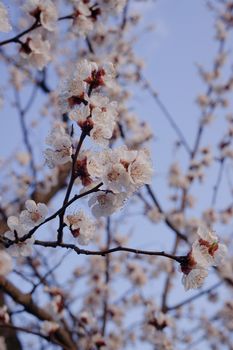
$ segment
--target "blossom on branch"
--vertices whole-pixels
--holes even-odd
[[[26,61],[33,67],[37,68],[38,70],[42,70],[49,62],[52,58],[50,52],[50,42],[47,40],[43,40],[41,34],[38,34],[32,33],[27,38],[25,42],[21,44],[20,53],[21,57]]]
[[[23,7],[23,10],[28,13],[38,21],[43,27],[45,29],[49,31],[53,31],[55,30],[58,17],[57,9],[54,3],[50,0],[27,0]]]
[[[23,210],[20,214],[20,220],[24,225],[30,229],[38,225],[44,221],[48,212],[48,208],[47,207],[44,203],[40,203],[36,204],[35,201],[31,200],[27,200],[25,204],[26,210]]]
[[[85,215],[83,211],[81,209],[80,211],[67,215],[66,216],[64,220],[65,224],[70,228],[72,235],[76,238],[77,238],[79,244],[82,245],[88,245],[91,240],[93,239],[95,230],[95,226],[93,221]]]
[[[71,137],[66,133],[65,129],[61,126],[58,126],[53,129],[52,130],[50,134],[46,139],[46,143],[51,146],[53,147],[51,148],[47,148],[44,153],[47,165],[51,168],[52,168],[58,165],[64,164],[70,161],[71,161],[72,149],[72,144]]]
[[[223,259],[226,255],[227,251],[227,247],[223,244],[219,244],[217,236],[210,230],[206,227],[202,226],[198,228],[197,234],[201,237],[193,243],[191,250],[181,263],[181,270],[183,273],[182,282],[185,288],[185,290],[194,289],[201,287],[205,279],[208,275],[208,268],[211,266],[216,266],[222,263]]]
[[[109,216],[123,207],[124,203],[127,198],[127,194],[125,192],[117,193],[115,194],[111,192],[106,192],[108,193],[101,192],[103,193],[94,194],[90,199],[88,203],[92,210],[92,214],[97,218],[101,217],[105,217]]]
[[[214,232],[210,230],[206,227],[202,226],[203,227],[199,227],[197,233],[199,237],[199,239],[194,242],[192,246],[192,252],[194,259],[203,265],[216,266],[220,264],[221,264],[227,253],[227,248],[225,244],[220,244],[217,237]]]
[[[10,216],[7,221],[7,224],[11,231],[8,231],[3,235],[10,240],[16,242],[8,248],[8,251],[11,255],[16,257],[21,256],[27,256],[31,255],[32,251],[32,246],[34,242],[34,237],[32,237],[26,240],[27,241],[20,242],[19,239],[20,238],[27,234],[29,229],[25,225],[25,224],[21,222],[19,218],[15,216]]]

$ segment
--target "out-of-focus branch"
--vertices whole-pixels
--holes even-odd
[[[105,279],[106,293],[104,296],[103,307],[102,326],[102,335],[104,336],[105,334],[107,321],[108,309],[108,300],[109,294],[108,287],[110,279],[110,256],[108,253],[105,260]],[[111,236],[110,217],[107,218],[106,232],[107,238],[106,245],[106,249],[109,250],[110,248],[111,240]]]
[[[26,113],[27,113],[35,98],[37,89],[37,86],[35,86],[34,85],[32,94],[25,108],[22,108],[19,93],[17,89],[14,89],[15,94],[16,106],[17,109],[19,114],[20,119],[20,123],[23,137],[23,140],[27,151],[30,157],[30,166],[33,178],[33,180],[36,184],[36,177],[37,173],[36,170],[36,166],[34,160],[33,150],[30,142],[28,133],[28,129],[25,122]]]
[[[39,319],[43,321],[47,320],[50,321],[54,321],[51,315],[44,309],[37,306],[34,302],[30,294],[26,294],[22,293],[19,289],[8,280],[2,276],[0,276],[0,288],[16,302],[23,306],[27,312],[33,315]],[[54,334],[55,339],[64,346],[65,349],[76,350],[76,347],[69,335],[65,330],[60,327]]]
[[[206,295],[210,294],[212,291],[216,289],[222,285],[223,285],[223,281],[219,281],[211,287],[207,289],[202,291],[195,295],[189,298],[188,298],[181,302],[173,306],[169,307],[166,308],[167,312],[168,311],[174,310],[188,304],[197,299],[198,299],[203,296]]]
[[[182,240],[186,242],[188,242],[188,241],[187,237],[178,230],[172,223],[168,218],[164,218],[166,219],[164,220],[168,227],[169,227],[176,233],[177,237],[178,237]],[[164,212],[153,191],[150,186],[151,185],[146,185],[146,186],[148,193],[156,206],[161,214],[164,214]]]
[[[174,266],[174,264],[172,264],[172,268],[171,272],[167,274],[163,290],[162,295],[161,305],[161,309],[164,313],[167,312],[167,299],[169,294],[170,288],[171,280],[175,271]],[[178,237],[176,237],[173,249],[172,250],[172,254],[174,254],[175,255],[178,248],[179,244],[180,241]]]
[[[152,87],[148,80],[140,74],[140,79],[146,89],[150,94],[153,98],[159,108],[177,135],[179,139],[179,141],[184,147],[188,153],[189,154],[191,154],[191,149],[183,133],[175,121],[175,120],[165,105],[162,101],[158,94]]]
[[[211,204],[212,207],[214,207],[216,203],[217,199],[218,192],[221,182],[223,174],[225,159],[226,158],[221,158],[219,162],[219,168],[216,182],[213,189],[213,194]]]

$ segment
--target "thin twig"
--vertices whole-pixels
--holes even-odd
[[[48,247],[55,248],[59,247],[67,249],[71,249],[75,251],[78,255],[89,255],[106,256],[107,254],[111,254],[117,252],[125,252],[132,253],[138,255],[162,256],[169,258],[180,263],[182,262],[185,257],[183,256],[175,256],[171,254],[166,253],[163,251],[150,251],[137,249],[126,247],[118,246],[114,248],[102,250],[98,251],[81,249],[74,244],[62,243],[57,242],[59,241],[45,241],[35,240],[35,245],[39,245],[44,247]]]

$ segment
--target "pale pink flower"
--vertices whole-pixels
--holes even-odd
[[[77,212],[72,214],[66,215],[64,221],[71,231],[73,236],[77,239],[79,244],[82,245],[88,245],[91,240],[93,239],[95,230],[95,226],[93,221],[85,215],[83,211],[81,210]]]
[[[22,237],[28,233],[29,229],[25,224],[21,222],[19,218],[15,216],[10,216],[7,221],[7,223],[11,231],[8,231],[3,235],[7,238],[12,241],[14,241]],[[22,242],[18,242],[13,244],[8,248],[8,252],[13,256],[28,256],[32,254],[32,246],[34,242],[34,237],[32,237]]]
[[[128,195],[124,192],[118,193],[115,194],[111,192],[106,192],[108,193],[101,192],[103,193],[98,193],[93,195],[90,199],[88,203],[92,210],[92,214],[97,218],[104,216],[105,217],[109,216],[123,207],[125,201]]]
[[[64,164],[71,160],[72,150],[72,143],[71,138],[66,132],[64,128],[59,126],[52,129],[52,130],[50,134],[46,139],[46,143],[54,148],[49,148],[44,151],[46,162],[50,168],[52,168],[58,165]]]
[[[188,274],[184,274],[182,278],[182,284],[183,284],[186,291],[190,289],[195,289],[200,288],[203,284],[205,279],[208,275],[208,270],[202,266],[196,265],[195,267],[191,269],[191,270]]]
[[[64,113],[70,112],[73,108],[78,108],[82,101],[85,101],[87,97],[85,93],[87,83],[77,78],[76,75],[72,75],[71,77],[62,82],[59,93],[59,98],[58,102],[61,109],[61,112]],[[76,112],[74,110],[74,118],[71,118],[71,115],[69,115],[70,119],[72,119],[76,120],[75,118],[75,114]]]
[[[94,71],[98,71],[98,66],[95,62],[91,61],[86,60],[88,59],[83,59],[76,64],[75,75],[76,79],[79,80],[84,81],[88,80],[92,78],[92,74]]]
[[[21,257],[19,256],[26,257],[32,255],[33,249],[33,247],[32,249],[35,240],[34,237],[32,237],[22,242],[19,242],[15,243],[8,248],[8,253],[14,257]],[[9,239],[12,240],[16,239],[13,232],[9,232],[4,235]]]
[[[49,31],[53,31],[55,30],[58,17],[57,9],[54,3],[50,0],[27,0],[23,7],[24,11],[28,12],[29,14],[39,20],[42,26]]]
[[[27,227],[24,225],[22,223],[19,219],[18,217],[14,216],[9,216],[7,220],[7,224],[11,231],[12,232],[16,231],[18,235],[20,237],[27,233]],[[5,234],[6,235],[7,231]]]
[[[194,258],[200,265],[215,266],[221,264],[227,253],[227,248],[224,244],[220,244],[218,240],[218,238],[213,231],[204,226],[200,226],[202,227],[199,227],[197,233],[199,237],[199,239],[194,242],[192,246],[192,254]]]
[[[48,212],[48,208],[47,207],[44,203],[40,203],[36,204],[35,201],[31,200],[27,200],[25,204],[26,210],[23,210],[20,214],[20,219],[21,223],[30,228],[30,229],[38,225],[44,221]]]
[[[135,159],[129,164],[128,171],[131,183],[136,187],[134,188],[138,188],[145,184],[150,184],[152,179],[153,171],[151,160],[148,154],[145,150],[139,150]]]
[[[50,44],[48,40],[43,40],[41,34],[37,34],[33,33],[28,37],[27,36],[26,42],[21,46],[20,53],[23,59],[27,60],[29,63],[31,65],[39,70],[42,70],[49,62],[52,59],[50,51]]]
[[[74,17],[72,29],[73,29],[73,32],[81,36],[85,37],[88,33],[92,31],[94,27],[93,19],[91,17],[91,12],[89,8],[88,4],[86,4],[82,1],[79,1],[75,6],[76,11]]]
[[[130,183],[130,178],[125,168],[120,162],[116,163],[112,162],[114,163],[109,163],[104,169],[103,175],[102,176],[102,180],[106,187],[110,190],[114,192],[114,193],[121,192],[129,187]]]

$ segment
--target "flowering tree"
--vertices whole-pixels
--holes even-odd
[[[1,66],[5,79],[1,99],[19,121],[22,135],[22,144],[1,162],[0,249],[0,349],[61,349],[80,350],[155,349],[233,349],[231,336],[233,303],[230,295],[233,286],[232,233],[228,228],[233,215],[232,194],[229,167],[232,163],[233,116],[229,97],[233,87],[232,62],[228,44],[233,26],[233,2],[225,0],[208,3],[209,9],[215,20],[215,38],[218,49],[210,70],[198,65],[199,73],[207,90],[196,98],[200,114],[197,130],[193,130],[195,141],[193,147],[152,86],[153,82],[145,79],[142,62],[133,49],[140,16],[135,14],[137,0],[43,0],[14,0],[11,8],[0,2],[0,31],[8,33],[0,39]],[[163,190],[156,186],[158,177],[154,133],[150,125],[150,119],[141,120],[132,106],[135,91],[147,91],[176,134],[176,154],[182,155],[165,170],[169,175],[164,179],[169,199],[162,205]],[[215,113],[221,115],[225,130],[211,139],[212,145],[206,144],[204,136],[214,119]],[[206,191],[211,204],[199,210],[197,191],[203,192],[209,180],[214,188]],[[220,200],[219,188],[224,181],[230,194]],[[144,239],[156,235],[156,242],[144,248]],[[147,7],[149,0],[142,3]]]

